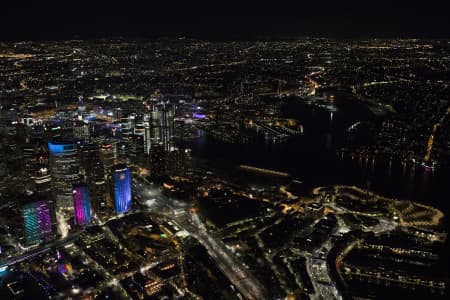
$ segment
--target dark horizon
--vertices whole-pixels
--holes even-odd
[[[450,38],[450,27],[447,21],[445,4],[429,4],[425,5],[396,3],[392,4],[380,2],[364,5],[348,2],[342,3],[332,3],[304,4],[300,3],[292,4],[254,5],[231,2],[222,5],[176,4],[169,5],[160,3],[119,5],[99,3],[84,6],[80,4],[45,5],[41,3],[22,8],[12,4],[5,4],[0,23],[3,29],[0,33],[0,41],[85,39],[117,37],[142,38],[175,37],[183,36],[195,38],[218,40],[239,39],[252,39],[260,37],[278,38],[283,37],[301,37],[305,36],[338,38]]]

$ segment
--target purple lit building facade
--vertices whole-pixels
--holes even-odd
[[[73,193],[74,215],[74,221],[75,225],[80,226],[91,225],[91,211],[89,195],[88,186],[82,183],[81,184],[77,184],[73,186]]]
[[[132,202],[131,191],[131,172],[129,168],[122,164],[118,164],[120,165],[115,165],[112,169],[112,183],[113,187],[114,203],[115,209],[117,214],[122,214],[127,212],[131,207]]]
[[[204,119],[206,118],[206,114],[200,113],[198,113],[194,112],[193,114],[193,118],[196,119]]]
[[[26,245],[29,246],[36,245],[44,242],[48,242],[53,239],[52,230],[52,224],[51,219],[50,208],[49,204],[47,200],[38,200],[35,199],[26,201],[22,206],[22,208],[24,227],[24,232]]]

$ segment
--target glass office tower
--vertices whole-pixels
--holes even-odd
[[[76,144],[70,142],[60,141],[49,141],[48,146],[50,157],[50,166],[52,181],[52,187],[53,197],[55,202],[56,210],[63,211],[72,211],[73,205],[72,186],[79,180],[79,167]]]
[[[24,232],[26,244],[28,246],[36,245],[41,243],[50,241],[52,238],[52,227],[49,204],[47,200],[35,199],[28,199],[22,204],[22,208],[24,227]]]
[[[122,214],[128,211],[131,207],[132,200],[131,195],[131,172],[129,168],[122,164],[117,165],[113,166],[112,171],[112,183],[114,199],[114,203],[115,209],[117,214]]]
[[[85,183],[80,183],[73,186],[73,194],[74,216],[74,221],[75,225],[82,226],[91,224],[91,209],[89,195],[88,187]]]

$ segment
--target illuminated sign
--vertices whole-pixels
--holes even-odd
[[[193,118],[198,119],[204,119],[206,118],[206,114],[197,113],[193,113]]]
[[[50,142],[48,142],[48,148],[51,153],[62,153],[69,150],[74,150],[76,149],[74,144],[69,143],[67,144],[57,144]]]

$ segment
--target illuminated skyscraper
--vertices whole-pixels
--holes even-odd
[[[26,244],[27,246],[36,245],[41,243],[50,241],[52,238],[52,225],[49,204],[47,200],[42,200],[32,197],[28,199],[23,203],[22,208],[24,227],[24,232]]]
[[[159,179],[163,178],[166,174],[167,163],[167,159],[168,153],[166,152],[161,144],[155,144],[157,145],[153,145],[150,151],[150,167],[151,177],[154,179]]]
[[[92,172],[92,170],[96,162],[100,161],[99,152],[99,148],[97,144],[92,143],[90,144],[83,144],[79,145],[78,150],[79,162],[80,170],[79,168],[79,173],[84,176],[86,183],[90,180],[90,176]]]
[[[90,136],[90,129],[88,124],[83,122],[84,121],[77,121],[73,123],[73,129],[72,127],[73,133],[73,138],[77,140],[88,140]]]
[[[122,164],[118,164],[120,165],[115,165],[112,169],[112,184],[114,199],[114,206],[117,214],[121,214],[127,212],[131,207],[132,200],[131,195],[131,172],[129,168]]]
[[[149,123],[150,137],[152,144],[156,144],[161,142],[161,139],[159,127],[159,123],[158,106],[154,105],[149,117],[147,117],[147,119]]]
[[[48,143],[48,147],[50,155],[50,166],[52,181],[53,196],[57,210],[64,210],[71,211],[73,207],[72,187],[78,180],[79,167],[77,153],[77,148],[75,144],[70,142],[58,142],[52,141]]]
[[[101,162],[100,156],[104,157],[104,161],[110,163],[110,169],[114,164],[114,153],[112,150],[112,145],[102,150],[95,144],[87,144],[79,147],[80,161],[80,173],[84,175],[85,181],[88,185],[89,195],[92,212],[99,217],[105,213],[106,213],[106,186],[105,173],[102,161]],[[104,150],[103,154],[99,152]]]
[[[116,163],[117,157],[116,144],[108,143],[101,145],[99,155],[104,168],[105,173],[104,171],[105,178],[109,177],[111,175],[110,171],[112,167]]]
[[[107,187],[107,181],[105,180],[104,173],[103,165],[99,160],[92,170],[92,172],[89,181],[89,189],[92,207],[94,213],[100,218],[104,217],[108,212],[107,201],[107,196],[109,196],[109,193],[106,193]]]
[[[37,157],[37,146],[33,144],[30,143],[28,144],[23,145],[22,149],[23,157],[23,162],[24,166],[25,176],[30,176],[35,172],[37,163],[38,161],[36,155]]]
[[[161,142],[166,152],[172,151],[173,145],[174,123],[175,109],[172,105],[168,107],[164,106],[163,107],[159,107],[158,116],[160,132]]]
[[[121,126],[122,136],[125,138],[130,136],[133,135],[135,126],[135,120],[136,116],[135,114],[131,114],[127,116],[129,117],[122,117],[121,120]]]
[[[88,187],[85,183],[81,183],[73,185],[73,193],[74,215],[74,221],[75,225],[82,226],[91,224],[91,212],[89,195],[88,191]]]
[[[135,120],[134,135],[137,136],[144,136],[145,134],[145,130],[144,119],[145,115],[139,115],[141,114],[137,115],[136,114]]]
[[[33,180],[35,187],[35,189],[38,194],[45,195],[50,195],[51,193],[51,175],[49,174],[49,170],[46,168],[41,168],[35,172],[31,178]],[[51,208],[53,206],[52,201],[49,201],[50,205]]]
[[[139,157],[142,153],[146,153],[146,134],[145,115],[141,114],[137,114],[139,115],[136,115],[136,123],[135,125],[133,138],[132,140],[133,144],[133,148],[131,152],[132,154],[134,151],[134,155]]]
[[[143,117],[144,133],[144,153],[149,156],[152,143],[151,138],[151,116],[149,113],[145,113]]]
[[[167,175],[172,176],[179,176],[187,178],[193,176],[193,169],[192,164],[191,149],[177,149],[167,154],[167,161],[171,161],[166,167]]]
[[[149,154],[152,146],[156,144],[160,144],[163,146],[164,150],[168,152],[173,150],[174,121],[175,113],[175,106],[168,105],[164,104],[153,105],[152,111],[149,114],[145,114],[143,123],[144,127],[145,147],[145,152]]]

